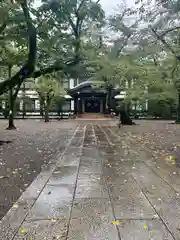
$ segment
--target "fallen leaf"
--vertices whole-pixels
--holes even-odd
[[[119,225],[120,223],[120,221],[116,220],[117,221],[112,221],[112,224],[115,225]]]
[[[147,224],[144,224],[143,227],[146,231],[148,227],[147,228]]]
[[[20,232],[23,233],[25,232],[24,228],[20,228]]]
[[[51,219],[51,222],[57,222],[57,220],[55,219]]]
[[[19,207],[18,204],[15,204],[11,207],[17,209]]]

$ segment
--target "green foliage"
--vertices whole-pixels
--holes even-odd
[[[83,63],[86,58],[84,49],[84,45],[86,45],[87,36],[90,24],[94,24],[100,28],[102,26],[104,18],[104,13],[101,7],[101,5],[94,1],[90,0],[78,0],[67,1],[69,0],[59,1],[54,0],[52,1],[43,1],[43,3],[35,13],[37,25],[38,25],[38,33],[40,37],[39,46],[40,51],[38,53],[38,67],[43,68],[53,64],[59,66],[71,59],[75,58],[77,61],[77,63],[82,59],[81,65],[76,64],[75,68],[70,67],[66,69],[66,76],[67,74],[71,77],[77,78],[83,71],[84,64]]]
[[[61,98],[62,98],[65,93],[63,88],[61,87],[59,82],[51,75],[46,75],[42,77],[38,78],[35,84],[35,89],[37,92],[40,99],[44,101],[44,103],[47,102],[50,104],[52,104],[52,100],[55,99],[56,99],[56,101]]]

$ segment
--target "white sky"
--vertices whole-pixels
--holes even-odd
[[[125,1],[121,0],[100,0],[100,2],[103,8],[106,13],[107,14],[111,14],[114,10],[115,12],[115,8],[123,2],[125,2],[128,6],[132,6],[135,5],[135,0],[123,0]]]

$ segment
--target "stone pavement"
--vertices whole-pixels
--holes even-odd
[[[103,123],[101,124],[96,123],[88,124],[82,122],[76,129],[65,150],[55,159],[48,166],[44,167],[42,171],[34,181],[27,189],[9,211],[0,223],[0,239],[5,240],[53,240],[57,239],[64,240],[151,240],[165,240],[180,239],[180,198],[175,186],[178,188],[180,185],[171,185],[170,182],[164,180],[160,173],[156,172],[153,168],[153,161],[140,146],[133,145],[130,139],[122,140],[117,133],[117,127],[111,127]],[[160,170],[163,171],[163,165]]]

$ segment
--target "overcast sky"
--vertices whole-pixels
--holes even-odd
[[[105,10],[106,14],[111,14],[117,6],[117,5],[122,3],[122,0],[100,0],[100,4],[101,3],[104,10]],[[135,1],[136,0],[123,0],[128,4],[126,5],[133,6]],[[35,3],[38,7],[40,4],[41,0],[35,0]]]
[[[106,14],[108,14],[112,13],[117,6],[123,2],[122,0],[100,0],[100,4],[101,3],[104,10],[105,10]],[[135,0],[125,0],[126,4],[129,6],[133,6],[135,2]]]

